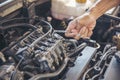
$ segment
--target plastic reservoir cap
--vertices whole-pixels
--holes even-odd
[[[74,0],[78,3],[86,3],[88,1],[86,0]]]

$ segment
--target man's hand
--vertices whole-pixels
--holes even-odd
[[[81,38],[88,38],[92,35],[92,31],[94,28],[96,24],[96,18],[95,20],[94,16],[90,15],[89,13],[85,13],[85,14],[79,17],[78,17],[69,23],[68,27],[67,27],[65,35],[68,37],[72,37],[78,40]]]
[[[92,35],[92,31],[94,28],[96,24],[96,19],[97,19],[108,10],[115,6],[119,5],[120,4],[120,0],[99,0],[90,8],[89,13],[85,13],[85,14],[79,17],[78,17],[69,23],[68,28],[67,27],[65,35],[68,37],[72,37],[78,40],[78,39],[83,38],[88,38]]]

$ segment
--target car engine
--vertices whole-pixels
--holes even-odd
[[[72,38],[68,38],[64,36],[65,30],[70,20],[69,19],[61,20],[56,19],[52,16],[50,12],[51,2],[48,0],[41,1],[43,0],[34,1],[20,0],[11,0],[11,2],[6,3],[9,4],[8,8],[4,7],[7,4],[0,6],[1,10],[7,9],[10,8],[11,4],[18,5],[17,2],[18,1],[19,4],[23,2],[22,7],[19,5],[19,9],[16,10],[5,15],[0,15],[0,80],[119,80],[120,60],[120,17],[119,19],[120,14],[120,10],[119,6],[115,8],[113,12],[114,12],[115,15],[111,15],[105,14],[97,20],[97,24],[90,39],[84,39],[76,40]],[[1,0],[1,4],[5,2]],[[112,76],[109,75],[111,74]]]

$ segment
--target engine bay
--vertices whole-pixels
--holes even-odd
[[[120,79],[119,75],[120,69],[120,18],[120,8],[119,6],[117,7],[113,10],[111,15],[107,14],[105,14],[98,19],[97,22],[96,26],[90,39],[84,39],[76,40],[72,38],[69,38],[65,37],[64,33],[67,26],[70,20],[70,19],[59,20],[53,17],[50,10],[51,6],[51,1],[48,0],[42,1],[41,0],[30,2],[26,0],[23,0],[23,6],[16,11],[16,10],[9,14],[4,16],[0,16],[0,80],[118,80]],[[6,4],[0,8],[3,9]],[[21,0],[19,1],[17,2],[21,2]]]

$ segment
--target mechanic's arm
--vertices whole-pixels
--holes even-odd
[[[98,0],[98,1],[90,10],[90,15],[91,15],[96,19],[106,12],[107,10],[111,9],[111,8],[116,6],[120,4],[120,0]]]
[[[65,36],[66,35],[68,37],[72,37],[78,40],[78,39],[83,38],[88,38],[92,35],[92,31],[94,28],[96,24],[96,20],[108,10],[111,9],[111,8],[116,6],[120,4],[120,0],[98,0],[96,4],[91,7],[89,11],[84,14],[83,15],[76,18],[72,21],[70,22],[66,30]]]

